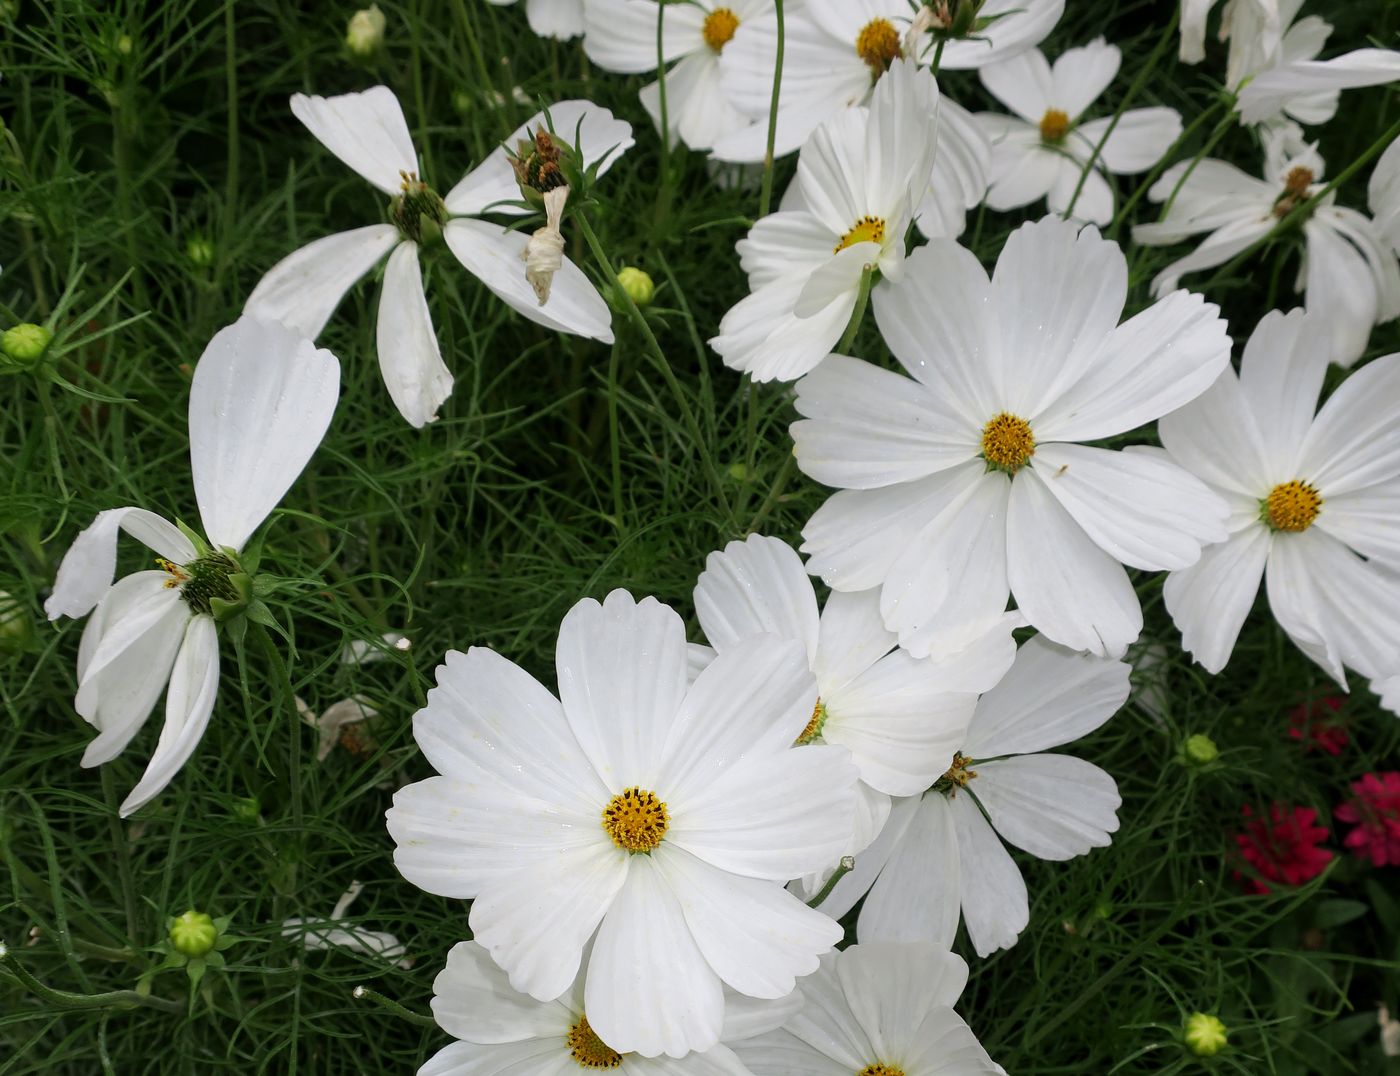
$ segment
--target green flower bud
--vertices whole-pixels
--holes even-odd
[[[216,251],[213,242],[204,235],[195,235],[188,240],[186,246],[186,254],[190,261],[199,268],[208,268],[214,263]]]
[[[169,940],[176,950],[187,957],[203,957],[214,949],[218,934],[218,930],[212,918],[206,914],[191,909],[170,921]]]
[[[617,278],[623,290],[638,307],[646,307],[652,300],[655,293],[655,284],[649,274],[639,268],[628,266],[618,271]]]
[[[359,59],[369,59],[382,47],[386,26],[386,18],[377,6],[373,4],[368,8],[357,11],[349,20],[345,42],[348,49],[353,56]]]
[[[32,623],[19,599],[7,591],[0,590],[0,652],[17,651],[23,649],[33,637]]]
[[[244,797],[235,800],[232,805],[231,814],[240,821],[251,823],[256,822],[260,815],[260,802],[257,797]]]
[[[1217,746],[1211,738],[1203,734],[1195,734],[1186,739],[1182,747],[1183,757],[1190,763],[1197,765],[1205,765],[1218,759],[1219,751]]]
[[[121,34],[116,40],[115,44],[116,52],[123,57],[130,56],[133,50],[134,44],[132,38],[127,34]]]
[[[1199,1012],[1189,1015],[1184,1023],[1183,1036],[1186,1047],[1197,1056],[1211,1057],[1220,1053],[1227,1046],[1228,1037],[1226,1028],[1222,1021],[1216,1016]]]
[[[0,338],[0,350],[11,365],[20,368],[27,368],[37,364],[42,357],[53,337],[52,332],[44,326],[31,323],[23,323],[6,330]]]

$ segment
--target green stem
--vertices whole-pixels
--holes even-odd
[[[1107,232],[1107,238],[1115,238],[1120,228],[1138,202],[1142,199],[1155,183],[1160,174],[1173,162],[1176,152],[1229,99],[1222,97],[1217,99],[1191,122],[1161,156],[1158,162],[1149,170],[1128,199],[1119,210]]]
[[[109,810],[108,816],[111,846],[116,850],[118,874],[122,892],[128,939],[134,941],[138,936],[140,923],[130,859],[130,850],[118,811],[120,801],[110,767],[102,766],[100,770],[102,788]]]
[[[807,905],[812,908],[816,908],[826,900],[840,880],[854,869],[855,863],[854,857],[846,856],[841,859],[833,873],[821,890]]]
[[[156,996],[144,995],[132,990],[113,991],[95,994],[80,994],[53,989],[33,976],[4,944],[0,942],[0,962],[28,992],[55,1006],[66,1009],[98,1009],[147,1007],[178,1014],[184,1011],[180,1003]]]
[[[844,355],[849,354],[849,350],[858,332],[866,311],[875,270],[873,266],[866,265],[862,272],[857,300],[850,319],[837,347],[837,353]]]
[[[236,54],[235,7],[233,0],[225,0],[225,52],[227,119],[226,144],[225,219],[220,253],[217,260],[216,281],[222,267],[228,263],[237,224],[237,195],[239,180],[239,143],[238,58]]]
[[[352,997],[357,1000],[369,1001],[388,1012],[421,1027],[437,1027],[436,1022],[431,1016],[416,1012],[389,998],[363,985],[358,985],[352,991]]]
[[[758,217],[768,216],[771,204],[774,175],[774,154],[776,139],[776,132],[785,50],[785,22],[783,0],[775,0],[777,23],[777,41],[774,78],[770,106]]]
[[[930,65],[930,72],[936,77],[940,69],[941,61],[947,38],[940,37],[937,43],[934,56]]]
[[[294,832],[301,832],[303,816],[301,780],[301,757],[300,744],[303,728],[303,724],[295,702],[295,696],[288,668],[269,630],[262,624],[250,625],[257,635],[264,653],[274,669],[274,675],[283,696],[284,708],[287,712],[290,723],[288,754],[288,776],[291,786]]]
[[[620,346],[616,341],[610,352],[607,371],[608,417],[613,504],[615,524],[620,533],[624,530],[624,510],[620,458],[619,404],[618,366]]]

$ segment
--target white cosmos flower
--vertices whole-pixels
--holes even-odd
[[[774,10],[773,0],[697,0],[690,4],[670,4],[665,9],[662,52],[665,62],[672,65],[666,76],[667,117],[670,134],[694,149],[706,149],[722,136],[751,122],[734,108],[721,86],[719,58],[740,25]],[[658,66],[657,21],[661,6],[654,0],[586,0],[587,30],[583,46],[591,61],[606,70],[627,74],[651,72]],[[659,85],[655,81],[641,90],[641,102],[658,126],[661,122]]]
[[[986,1054],[972,1031],[952,1008],[966,984],[968,969],[961,957],[929,944],[892,944],[863,943],[823,957],[821,970],[803,982],[805,1006],[779,1029],[738,1044],[735,1050],[755,1076],[993,1076],[1001,1071]]]
[[[1173,108],[1153,107],[1128,110],[1117,116],[1084,121],[1083,116],[1116,76],[1122,59],[1119,49],[1098,38],[1088,45],[1064,51],[1051,67],[1039,49],[1029,49],[1010,59],[980,69],[983,86],[1015,115],[980,113],[974,117],[993,146],[988,206],[1002,212],[1045,199],[1051,212],[1063,214],[1074,197],[1074,217],[1106,225],[1114,216],[1114,193],[1104,173],[1128,175],[1144,171],[1156,163],[1182,132],[1181,118]],[[1093,152],[1113,126],[1096,158]],[[1092,156],[1096,167],[1084,175]]]
[[[1288,117],[1306,125],[1328,122],[1336,112],[1340,90],[1378,85],[1400,80],[1400,52],[1371,48],[1357,50],[1326,60],[1317,60],[1333,27],[1316,15],[1293,22],[1304,0],[1278,0],[1279,26],[1285,28],[1281,41],[1254,4],[1235,3],[1229,30],[1232,45],[1226,84],[1238,91],[1238,107],[1243,124],[1260,124]]]
[[[566,40],[583,34],[585,27],[585,0],[525,0],[526,16],[531,30],[539,36],[561,40]],[[518,0],[487,0],[498,6],[514,5]]]
[[[556,654],[560,700],[521,669],[485,648],[449,653],[426,705],[414,718],[415,738],[441,775],[399,790],[387,818],[398,867],[406,878],[432,893],[472,899],[472,934],[507,972],[513,987],[543,1001],[562,995],[578,973],[585,945],[597,933],[587,964],[585,1007],[591,1025],[611,1048],[651,1056],[711,1049],[720,1038],[724,984],[749,997],[780,998],[842,937],[839,926],[786,891],[781,883],[819,868],[838,857],[852,825],[857,774],[845,747],[793,745],[811,717],[817,691],[800,644],[766,635],[718,656],[689,684],[684,623],[669,607],[616,590],[602,603],[584,599],[563,619]]]
[[[737,247],[752,290],[721,321],[720,334],[709,342],[729,367],[750,373],[755,381],[790,380],[808,372],[837,345],[858,304],[864,269],[874,267],[885,277],[896,278],[904,262],[904,235],[930,173],[934,150],[938,89],[929,72],[898,59],[879,84],[869,109],[855,108],[836,113],[815,132],[799,158],[800,209],[782,210],[760,220]]]
[[[778,108],[775,155],[783,155],[798,149],[821,123],[846,107],[863,104],[893,60],[905,55],[904,39],[915,13],[907,0],[807,0],[799,9],[787,11],[783,71]],[[736,161],[761,161],[765,154],[777,45],[777,18],[774,12],[742,23],[720,58],[721,80],[736,110],[750,118],[750,126],[719,139],[712,150],[717,158]],[[1063,14],[1064,0],[988,0],[978,13],[981,18],[997,17],[973,38],[946,41],[940,61],[940,71],[981,67],[1039,44]],[[930,34],[922,35],[913,62],[926,63],[936,47]]]
[[[803,529],[809,570],[840,591],[880,588],[883,621],[916,656],[957,648],[1001,619],[1010,592],[1029,623],[1065,646],[1118,656],[1141,632],[1141,609],[1123,564],[1150,571],[1183,567],[1196,561],[1202,544],[1223,539],[1227,507],[1205,485],[1178,467],[1147,456],[1080,445],[1137,429],[1203,392],[1229,361],[1229,339],[1216,307],[1187,292],[1174,293],[1118,326],[1127,290],[1127,262],[1117,245],[1066,221],[1050,219],[1021,226],[1008,240],[991,279],[971,253],[948,240],[934,240],[910,256],[901,284],[874,289],[875,315],[884,340],[912,378],[834,354],[797,384],[796,407],[805,418],[792,426],[797,463],[811,478],[839,489]]]
[[[1222,265],[1271,232],[1282,218],[1321,189],[1324,163],[1314,146],[1298,143],[1293,130],[1272,130],[1266,137],[1264,179],[1254,178],[1228,162],[1212,159],[1178,163],[1165,171],[1148,193],[1153,202],[1173,201],[1162,222],[1134,226],[1133,240],[1149,246],[1172,244],[1201,233],[1209,233],[1196,249],[1165,268],[1153,281],[1153,293],[1159,296],[1176,288],[1182,274]],[[1364,351],[1373,325],[1400,316],[1400,265],[1374,222],[1357,210],[1336,205],[1331,193],[1312,210],[1301,226],[1306,250],[1295,286],[1306,294],[1307,307],[1325,316],[1331,327],[1334,362],[1349,367]]]
[[[219,676],[216,602],[240,603],[238,554],[305,467],[329,425],[338,397],[339,367],[336,357],[282,326],[245,317],[214,335],[196,366],[190,390],[188,425],[194,490],[207,544],[197,545],[188,532],[147,510],[131,506],[104,511],[78,536],[64,558],[45,609],[50,619],[91,614],[78,649],[76,711],[100,733],[86,748],[81,765],[97,766],[118,756],[141,729],[167,683],[165,722],[146,772],[119,808],[124,818],[157,795],[188,760],[203,735],[215,702]],[[159,554],[158,569],[134,572],[114,583],[119,529]]]
[[[1228,1],[1221,20],[1220,35],[1222,39],[1229,37],[1232,41],[1232,49],[1238,48],[1240,39],[1248,34],[1244,26],[1231,33],[1232,20],[1243,20],[1236,12],[1236,8],[1251,8],[1258,19],[1264,45],[1270,51],[1278,45],[1280,34],[1279,0],[1240,0],[1233,4]],[[1180,35],[1179,59],[1184,63],[1194,64],[1204,59],[1207,18],[1218,0],[1181,0],[1179,25]]]
[[[1228,369],[1208,392],[1158,423],[1162,442],[1172,458],[1214,488],[1230,505],[1229,540],[1206,549],[1197,565],[1168,575],[1165,602],[1182,634],[1184,647],[1212,674],[1225,667],[1263,576],[1274,618],[1302,650],[1345,687],[1344,664],[1373,680],[1400,672],[1400,580],[1377,569],[1376,564],[1400,567],[1400,354],[1374,360],[1347,378],[1314,416],[1328,357],[1327,330],[1316,315],[1298,311],[1265,315],[1246,344],[1238,377]]]
[[[345,920],[351,906],[363,890],[363,883],[355,880],[336,902],[328,920],[291,917],[283,921],[281,931],[282,937],[301,940],[307,951],[339,949],[363,953],[383,959],[405,969],[413,967],[413,959],[405,955],[405,947],[393,933],[370,930]]]
[[[291,98],[291,110],[326,148],[380,191],[393,197],[390,221],[321,238],[285,257],[264,276],[245,303],[246,313],[283,322],[312,338],[319,335],[346,291],[388,255],[378,307],[376,341],[381,374],[399,412],[416,428],[432,421],[451,391],[454,378],[443,363],[425,296],[419,247],[440,231],[453,255],[492,292],[527,318],[549,328],[609,342],[613,340],[609,308],[587,276],[565,256],[554,278],[548,301],[541,303],[527,278],[523,254],[530,236],[478,217],[482,214],[522,215],[521,195],[504,146],[496,149],[442,198],[422,179],[405,118],[395,94],[385,86],[329,98],[295,95]],[[548,110],[556,133],[605,170],[633,143],[630,126],[589,101],[574,100],[557,103]],[[540,112],[505,142],[513,151],[518,140],[547,125]]]
[[[883,626],[877,591],[831,594],[820,614],[813,585],[794,549],[778,539],[755,535],[710,554],[694,592],[697,615],[707,638],[719,653],[746,645],[753,636],[769,633],[801,642],[818,687],[818,699],[799,743],[834,743],[848,748],[861,776],[855,828],[841,855],[856,854],[874,839],[888,816],[891,796],[908,796],[926,789],[943,772],[981,692],[993,686],[1011,664],[1016,650],[1011,631],[1020,621],[1010,613],[982,638],[969,638],[961,650],[919,660],[897,646],[897,638]],[[823,874],[809,878],[803,895],[813,897]]]
[[[626,1076],[752,1076],[727,1045],[771,1030],[790,1018],[802,1005],[802,994],[796,991],[781,1000],[762,1002],[726,992],[721,1044],[677,1059],[655,1058],[613,1050],[594,1030],[585,1011],[585,981],[582,971],[560,998],[543,1002],[516,991],[485,949],[473,940],[454,945],[444,969],[434,980],[433,1016],[439,1025],[459,1041],[441,1050],[420,1070],[418,1076],[481,1076],[485,1073],[549,1074],[558,1076],[583,1069],[609,1069]]]
[[[869,890],[857,921],[859,941],[927,941],[947,950],[954,940],[960,915],[980,956],[1014,945],[1030,918],[1026,883],[1002,841],[1044,860],[1064,861],[1108,845],[1118,826],[1116,812],[1121,802],[1114,779],[1097,766],[1072,756],[1045,752],[1076,740],[1100,727],[1128,700],[1130,667],[1124,662],[1072,652],[1036,636],[1023,645],[1003,681],[982,697],[944,776],[923,795],[895,801],[885,829],[857,860],[855,870],[839,881],[821,908],[840,918]]]
[[[1374,168],[1368,184],[1368,202],[1377,232],[1392,251],[1400,254],[1400,139],[1395,139],[1383,153]]]

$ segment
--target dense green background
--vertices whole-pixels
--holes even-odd
[[[24,0],[0,27],[1,299],[16,320],[40,320],[75,282],[85,306],[115,287],[115,299],[77,333],[145,317],[64,357],[61,377],[126,403],[98,403],[26,375],[4,378],[0,425],[0,583],[19,611],[5,628],[0,746],[0,938],[51,988],[88,995],[129,988],[156,962],[167,918],[191,906],[229,917],[241,938],[183,1015],[149,1007],[64,1010],[0,977],[0,1074],[410,1072],[448,1038],[350,997],[362,982],[423,1012],[448,948],[467,934],[465,905],[424,895],[396,875],[381,817],[395,786],[427,775],[409,726],[444,649],[489,644],[551,682],[554,630],[570,604],[618,587],[656,595],[686,613],[705,553],[754,529],[793,540],[825,494],[790,464],[790,391],[779,385],[751,391],[702,345],[745,288],[732,247],[757,209],[756,190],[716,190],[700,157],[678,150],[664,158],[627,79],[591,69],[578,46],[534,39],[520,10],[477,1],[380,3],[389,20],[387,51],[377,66],[355,65],[341,44],[352,5],[194,2],[89,4]],[[374,362],[372,283],[354,288],[320,340],[343,359],[343,398],[327,440],[269,529],[264,566],[287,580],[274,605],[295,636],[289,688],[317,709],[359,690],[384,712],[380,750],[365,761],[341,751],[316,764],[314,733],[294,720],[282,672],[253,639],[241,670],[227,642],[221,700],[198,753],[161,798],[123,824],[113,810],[145,765],[159,722],[101,772],[77,766],[91,732],[71,709],[79,624],[44,622],[40,607],[65,546],[98,509],[133,503],[196,522],[184,437],[189,366],[275,260],[311,238],[383,219],[383,198],[315,143],[286,108],[290,92],[341,93],[384,81],[401,96],[428,181],[443,190],[535,109],[514,100],[590,96],[636,124],[639,144],[603,182],[595,223],[613,262],[643,266],[661,286],[648,316],[680,389],[679,398],[620,314],[615,348],[551,334],[513,315],[439,248],[425,258],[434,322],[458,388],[431,429],[414,432],[394,412]],[[1125,798],[1114,846],[1064,865],[1020,857],[1032,894],[1032,922],[1016,948],[974,965],[961,1011],[1011,1074],[1214,1071],[1303,1074],[1400,1072],[1378,1049],[1375,1004],[1400,1010],[1400,873],[1340,859],[1325,877],[1297,892],[1245,897],[1225,857],[1243,805],[1279,799],[1329,810],[1363,771],[1397,767],[1400,727],[1360,685],[1343,710],[1353,741],[1340,757],[1304,753],[1285,734],[1288,709],[1334,688],[1282,638],[1262,600],[1225,675],[1210,679],[1185,659],[1160,603],[1160,578],[1141,579],[1147,631],[1167,656],[1140,676],[1166,698],[1161,724],[1135,704],[1074,750],[1116,775]],[[1169,29],[1170,3],[1071,3],[1047,53],[1103,34],[1124,48],[1123,72],[1100,106],[1115,108]],[[398,933],[418,963],[408,972],[347,952],[305,954],[278,935],[283,916],[324,915],[354,878],[368,885],[354,913],[367,928]],[[1187,280],[1222,305],[1238,341],[1271,305],[1290,306],[1297,242],[1284,236],[1232,272]],[[1200,69],[1179,67],[1172,39],[1132,104],[1168,103],[1190,121],[1215,99],[1224,58],[1217,45]],[[1333,174],[1366,151],[1400,113],[1387,90],[1351,92],[1321,142]],[[1309,4],[1337,23],[1336,48],[1397,44],[1400,4]],[[1204,1067],[1171,1042],[1184,1012],[1217,1011],[1231,1028],[1231,1051]],[[414,648],[358,670],[337,663],[344,642],[403,628]],[[973,215],[965,240],[990,264],[1018,217]],[[1180,249],[1134,251],[1130,313],[1147,303],[1146,281]],[[1182,738],[1199,731],[1221,744],[1219,765],[1203,773],[1177,762]],[[1214,152],[1256,172],[1261,157],[1247,132],[1225,124]],[[948,72],[944,89],[971,107],[991,107],[974,74]],[[183,972],[157,975],[153,994],[184,1002]],[[618,438],[609,437],[606,388],[611,369],[619,385]],[[1363,207],[1365,169],[1339,192],[1342,203]],[[1376,332],[1370,356],[1398,349],[1390,325]],[[889,361],[869,324],[856,351]],[[186,244],[209,239],[213,264],[195,265]],[[1190,135],[1188,156],[1216,129],[1213,118]],[[140,566],[146,553],[127,543],[122,566]],[[577,236],[569,252],[596,272]]]

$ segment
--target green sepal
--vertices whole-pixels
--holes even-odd
[[[196,552],[196,559],[210,552],[211,548],[202,536],[189,527],[177,518],[175,524],[177,528],[191,543],[194,547]]]
[[[217,597],[211,597],[208,602],[213,617],[218,624],[229,624],[245,612],[248,607],[248,602],[245,598],[237,601],[230,601]]]
[[[257,598],[264,598],[275,592],[281,584],[281,580],[274,576],[264,574],[254,576],[252,582],[252,597]]]

